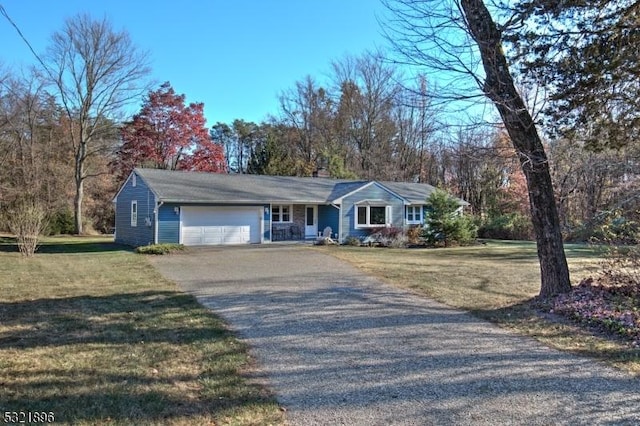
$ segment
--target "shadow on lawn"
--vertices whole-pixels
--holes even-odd
[[[230,413],[251,404],[259,406],[273,402],[260,390],[245,385],[237,372],[238,364],[245,362],[244,346],[232,343],[233,339],[222,323],[203,309],[192,296],[177,292],[146,292],[95,297],[89,296],[0,303],[0,323],[5,330],[0,336],[0,353],[12,354],[0,356],[0,406],[6,411],[36,410],[56,413],[56,422],[71,423],[159,423],[177,418],[187,419],[202,416],[204,422],[210,422],[213,414]],[[217,383],[213,390],[207,388],[203,383]]]
[[[65,239],[45,241],[40,243],[35,254],[62,254],[85,253],[93,253],[123,251],[133,251],[133,248],[125,245],[117,244],[112,241],[99,241],[91,240],[91,237],[87,237],[87,241],[82,241],[82,239]],[[0,252],[18,252],[17,242],[15,237],[6,237],[0,237]]]
[[[38,299],[30,301],[10,302],[0,303],[0,317],[4,326],[17,331],[3,333],[0,338],[0,349],[11,347],[24,349],[52,346],[98,343],[121,344],[135,344],[142,341],[147,342],[191,343],[198,340],[220,337],[223,331],[187,326],[189,317],[199,315],[200,308],[191,296],[175,292],[141,292],[143,293],[121,294],[97,297],[91,296],[83,296],[58,299]],[[172,322],[165,319],[168,315],[172,317]],[[179,312],[171,311],[180,308]]]

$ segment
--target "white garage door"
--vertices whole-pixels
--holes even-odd
[[[257,243],[261,242],[260,233],[260,216],[263,209],[255,207],[182,207],[181,214],[181,222],[182,244],[187,245],[212,245]]]

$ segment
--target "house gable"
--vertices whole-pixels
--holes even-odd
[[[341,206],[340,217],[340,237],[342,241],[349,236],[360,238],[364,238],[380,227],[376,226],[366,226],[358,225],[358,206],[381,207],[385,207],[385,214],[386,218],[384,226],[388,226],[402,227],[404,224],[404,211],[405,199],[377,182],[372,181],[336,200],[336,204],[339,202]]]
[[[118,197],[121,193],[121,192],[127,188],[135,188],[138,186],[138,182],[142,181],[141,183],[149,190],[153,193],[155,198],[159,199],[158,195],[148,183],[144,179],[141,175],[135,171],[138,169],[134,169],[129,175],[116,194],[113,198],[112,202],[117,203]]]
[[[396,198],[400,200],[404,203],[408,203],[406,199],[397,193],[388,188],[382,184],[376,181],[369,181],[354,189],[346,194],[339,197],[333,200],[332,203],[337,204],[341,204],[345,198],[350,198],[354,196],[362,191],[367,189],[372,186],[375,186],[379,189],[386,192],[391,196]]]
[[[156,196],[143,179],[136,175],[134,170],[129,176],[114,198],[115,206],[115,225],[116,229],[115,242],[132,246],[140,246],[154,243],[155,239],[155,220]],[[136,217],[132,217],[135,213]]]

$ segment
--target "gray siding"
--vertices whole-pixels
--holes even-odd
[[[136,247],[153,243],[155,231],[155,219],[154,215],[155,197],[141,178],[138,176],[136,180],[136,187],[132,186],[132,176],[131,174],[117,197],[115,209],[116,242]],[[131,203],[133,200],[137,201],[137,226],[131,227]],[[149,225],[145,222],[146,218],[148,218]]]
[[[364,238],[377,228],[356,228],[356,203],[365,200],[382,200],[388,205],[392,206],[391,221],[392,225],[398,227],[403,227],[405,215],[404,203],[402,199],[382,188],[374,183],[348,196],[343,198],[341,207],[342,223],[342,238],[343,240],[350,236]]]
[[[176,208],[180,209],[180,206],[176,204],[164,204],[159,208],[158,215],[158,243],[179,243],[180,223],[180,217],[179,210],[176,214]]]

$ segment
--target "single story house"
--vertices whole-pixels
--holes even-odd
[[[208,245],[266,243],[279,240],[314,239],[328,227],[332,229],[332,237],[343,243],[347,237],[364,238],[373,231],[382,227],[406,227],[424,223],[426,198],[436,189],[428,184],[334,179],[329,178],[226,174],[135,168],[114,197],[115,209],[115,242],[136,246],[156,243],[180,243],[186,245]],[[468,204],[460,199],[461,206]]]

